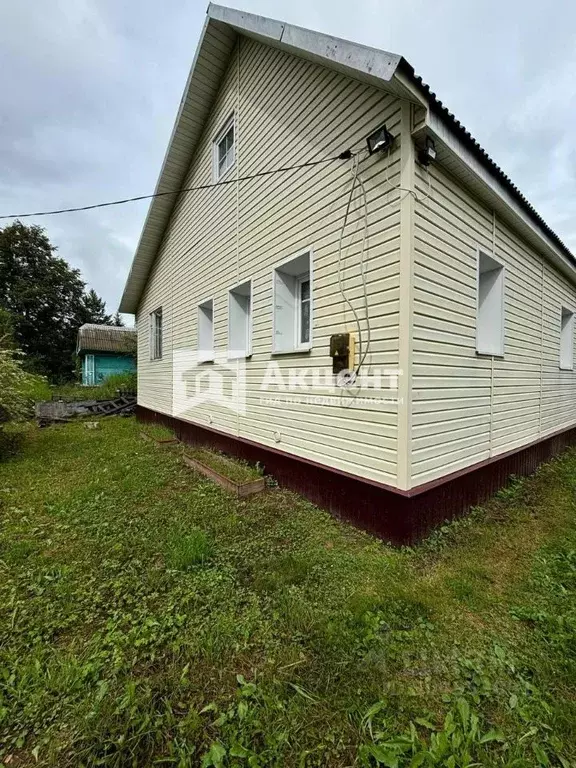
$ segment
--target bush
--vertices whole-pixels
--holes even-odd
[[[17,452],[22,435],[14,428],[13,423],[26,421],[34,415],[34,403],[38,400],[44,398],[49,390],[48,384],[44,378],[27,372],[23,368],[23,357],[22,353],[8,346],[0,346],[0,460]]]
[[[46,381],[43,377],[26,372],[23,368],[23,356],[21,352],[8,348],[0,348],[0,424],[12,421],[24,421],[30,418],[34,412],[34,403],[39,399],[44,399],[50,390]]]
[[[4,460],[19,453],[23,438],[25,433],[22,425],[10,424],[0,428],[0,461]]]
[[[136,393],[137,387],[137,376],[135,372],[119,374],[111,376],[100,385],[92,386],[85,386],[79,383],[70,383],[51,388],[47,399],[61,399],[67,402],[89,400],[104,400],[115,399],[118,395],[119,390],[126,393]]]
[[[137,393],[137,376],[136,372],[126,372],[128,373],[116,374],[111,376],[106,379],[100,387],[102,399],[112,399],[116,397],[118,391],[133,393]]]

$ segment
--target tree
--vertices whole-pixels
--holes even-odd
[[[125,325],[121,317],[119,312],[117,311],[113,318],[112,323],[112,325],[119,327],[125,327]]]
[[[50,242],[43,228],[36,225],[27,226],[17,221],[0,230],[0,309],[9,314],[16,344],[24,354],[24,364],[28,370],[45,375],[52,381],[72,379],[74,372],[74,357],[78,327],[85,323],[112,324],[112,319],[105,311],[105,304],[93,290],[87,291],[79,271],[70,267],[66,261],[56,256],[56,249]]]
[[[89,323],[112,325],[114,324],[112,316],[107,314],[105,303],[96,293],[93,289],[90,289],[83,299],[83,305],[79,311],[79,316],[84,322]]]
[[[0,349],[11,349],[15,347],[14,340],[14,331],[12,317],[10,313],[7,310],[0,308]]]

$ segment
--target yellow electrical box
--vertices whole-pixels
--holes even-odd
[[[355,363],[355,336],[351,333],[339,333],[331,336],[330,341],[330,354],[333,360],[333,365],[332,369],[334,374],[337,375],[344,370],[353,370]]]

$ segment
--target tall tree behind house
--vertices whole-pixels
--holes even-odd
[[[84,323],[112,324],[112,317],[106,313],[105,303],[93,290],[87,291],[78,269],[71,268],[65,260],[56,256],[56,248],[50,242],[43,228],[37,225],[28,226],[18,221],[0,229],[0,310],[9,313],[15,341],[25,354],[27,367],[32,371],[46,375],[52,381],[73,379],[75,366],[74,359],[77,329]]]

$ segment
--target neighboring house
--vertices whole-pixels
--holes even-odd
[[[92,324],[85,324],[78,330],[77,352],[82,364],[82,384],[89,386],[100,385],[109,377],[113,375],[136,371],[136,358],[137,338],[136,329],[122,327]]]
[[[401,57],[246,13],[211,5],[157,185],[156,191],[129,275],[119,311],[136,314],[139,333],[139,416],[168,422],[186,439],[209,443],[263,464],[281,483],[298,489],[315,501],[395,540],[408,540],[424,533],[433,523],[459,513],[500,487],[511,473],[523,474],[576,438],[576,375],[573,364],[576,259],[507,177]],[[334,386],[333,370],[359,368],[358,382]],[[184,187],[198,189],[178,195],[164,194]],[[198,351],[199,367],[186,350]]]

